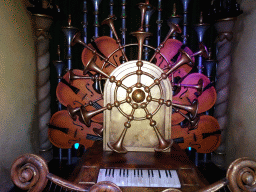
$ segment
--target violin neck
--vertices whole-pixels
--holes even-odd
[[[72,91],[76,94],[81,90],[69,84],[65,79],[61,79],[61,82],[68,86],[68,87],[72,89]]]
[[[66,134],[68,134],[68,128],[63,128],[59,127],[49,124],[48,123],[48,127],[51,129],[52,129],[58,130]]]
[[[93,102],[92,105],[95,109],[101,109],[103,107],[101,105],[96,102]]]
[[[87,133],[86,139],[96,141],[101,141],[104,139],[102,137],[94,135],[88,134]]]
[[[178,144],[180,143],[184,143],[184,138],[182,137],[177,138],[173,139],[174,142]]]
[[[99,49],[97,45],[94,40],[91,42],[91,44],[96,51],[97,52],[101,55],[105,57],[106,58],[108,57],[104,55]],[[101,58],[100,58],[101,60],[103,59]]]
[[[203,139],[204,139],[210,136],[218,134],[221,134],[221,130],[218,130],[213,132],[207,133],[202,133]]]
[[[178,53],[170,60],[174,63],[178,61],[177,60],[180,54],[179,50]],[[183,49],[187,46],[185,45],[183,45],[179,48],[182,49]]]

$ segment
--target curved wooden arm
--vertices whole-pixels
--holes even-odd
[[[216,191],[222,188],[227,185],[229,189],[233,192],[241,192],[245,191],[247,192],[256,190],[256,161],[246,157],[242,158],[240,158],[231,163],[227,171],[226,178],[223,179],[198,191],[199,192],[211,192]]]
[[[71,191],[84,192],[90,191],[91,192],[108,189],[110,191],[117,192],[121,192],[121,189],[112,182],[100,182],[96,184],[89,190],[89,188],[80,185],[74,184],[55,175],[50,173],[47,164],[45,160],[39,156],[32,154],[25,154],[16,159],[12,166],[11,171],[11,177],[14,184],[18,187],[23,190],[28,190],[31,192],[40,192],[44,190],[46,186],[48,181],[50,181],[55,184],[63,188]]]

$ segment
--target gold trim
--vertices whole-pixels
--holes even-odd
[[[32,16],[44,17],[48,18],[53,19],[53,17],[45,14],[32,14]]]
[[[227,17],[229,18],[225,18],[217,20],[216,21],[216,22],[227,21],[233,21],[237,20],[237,17]]]

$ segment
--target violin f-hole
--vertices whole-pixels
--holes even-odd
[[[78,143],[82,140],[80,138],[76,140],[69,140],[68,143],[71,144],[75,142],[76,143]]]
[[[88,94],[86,93],[82,98],[82,100],[85,100]],[[81,103],[81,105],[82,105],[82,104]]]
[[[86,85],[86,89],[91,93],[91,97],[95,94],[90,90],[91,89],[87,87],[91,84],[87,83]]]
[[[113,58],[114,61],[117,66],[118,66],[118,64],[115,58],[116,57],[118,57],[118,55],[114,55]],[[120,61],[121,56],[119,59]],[[109,65],[108,64],[108,66],[109,66]],[[106,67],[107,67],[107,66],[106,65]]]
[[[84,130],[83,126],[80,125],[75,123],[74,121],[73,124],[81,128],[81,130]]]
[[[162,62],[163,64],[164,58],[164,56],[163,58],[160,54],[159,59],[162,59],[158,66],[161,66]]]
[[[188,90],[188,88],[185,89],[187,90],[183,92],[179,97],[180,99],[184,99],[182,97]]]

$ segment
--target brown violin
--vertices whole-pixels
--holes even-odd
[[[216,101],[217,97],[216,91],[213,85],[210,81],[205,75],[198,73],[191,73],[183,79],[180,83],[174,84],[174,88],[176,85],[176,94],[174,90],[173,98],[173,102],[176,103],[180,104],[189,105],[191,104],[193,100],[197,99],[198,101],[198,114],[202,113],[212,108]],[[184,120],[184,117],[178,113],[173,113],[172,120],[172,124],[175,125],[179,123]],[[186,111],[182,110],[181,112],[185,114],[187,113]]]
[[[195,149],[198,153],[208,153],[212,152],[218,148],[220,144],[221,140],[221,131],[218,122],[214,117],[207,115],[201,115],[203,116],[199,116],[199,122],[196,128],[195,128],[191,130],[190,131],[188,127],[181,127],[180,125],[176,125],[172,126],[171,132],[171,136],[174,141],[175,142],[179,145],[181,149],[185,149],[189,147],[191,147]]]
[[[98,53],[104,57],[102,58],[98,56],[97,57],[95,64],[103,71],[108,74],[110,74],[115,68],[121,64],[122,53],[121,50],[118,50],[119,46],[113,38],[106,36],[101,36],[103,37],[99,37],[93,41],[88,46],[95,50]],[[90,50],[86,48],[84,48],[81,58],[84,65],[85,67],[87,64],[92,58],[95,54]],[[108,59],[111,63],[105,62],[103,58]]]
[[[97,136],[94,132],[93,129],[102,129],[102,125],[95,123],[91,123],[91,127],[87,127],[77,119],[77,120],[74,121],[70,116],[66,110],[62,110],[53,114],[53,116],[52,116],[49,124],[48,135],[50,142],[55,146],[59,148],[66,149],[70,148],[76,143],[83,145],[86,149],[92,146],[95,140],[102,140],[102,137]]]
[[[94,81],[88,76],[87,75],[88,79],[80,78],[73,80],[69,79],[72,78],[71,74],[76,76],[79,77],[85,77],[82,70],[80,70],[74,69],[74,70],[67,72],[63,77],[61,81],[57,86],[56,93],[56,95],[60,103],[65,106],[70,106],[71,108],[75,108],[83,106],[87,105],[85,106],[88,111],[102,108],[103,104],[103,102],[102,95],[96,92],[93,86]],[[103,115],[102,113],[94,117],[94,121],[97,122],[102,122],[103,120]],[[90,105],[87,104],[90,103]]]

